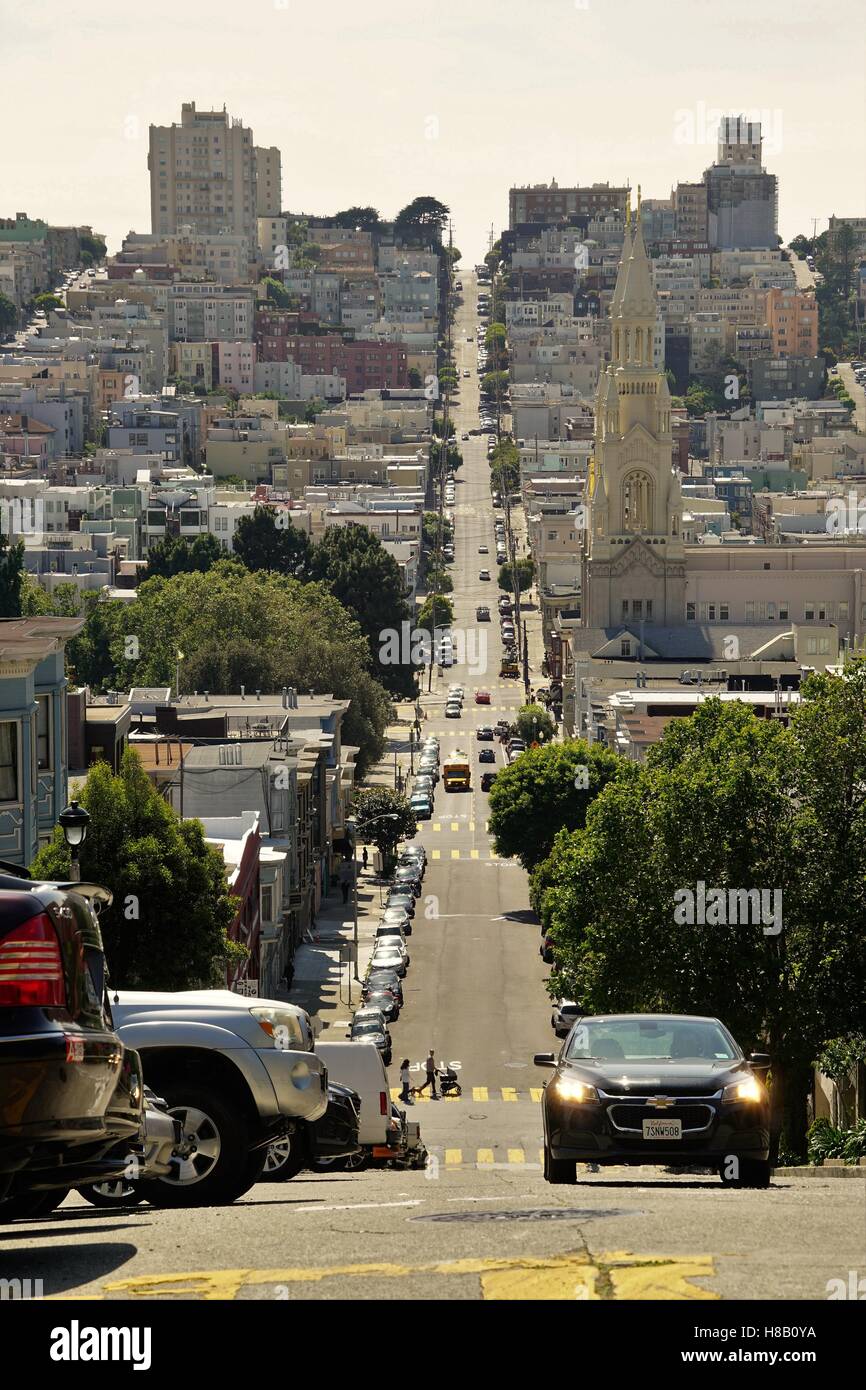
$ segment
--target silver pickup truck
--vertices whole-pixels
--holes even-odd
[[[181,1121],[185,1143],[171,1175],[139,1184],[140,1193],[159,1205],[208,1205],[233,1201],[258,1180],[270,1142],[294,1133],[299,1121],[314,1121],[324,1115],[328,1103],[327,1068],[315,1051],[311,1020],[304,1010],[280,1001],[250,998],[222,989],[165,993],[118,990],[110,994],[115,1030],[125,1045],[139,1050],[146,1083],[167,1101],[171,1113]]]

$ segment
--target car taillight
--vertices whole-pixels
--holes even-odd
[[[0,1007],[66,1007],[66,995],[59,941],[51,918],[46,914],[41,914],[22,924],[0,940]]]
[[[389,1100],[387,1092],[381,1090],[380,1095],[380,1113],[387,1116],[390,1112]]]

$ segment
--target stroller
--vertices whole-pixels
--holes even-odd
[[[442,1096],[446,1096],[453,1095],[458,1097],[462,1095],[462,1088],[459,1084],[456,1071],[451,1068],[446,1068],[438,1072],[438,1076],[440,1087],[440,1092]]]

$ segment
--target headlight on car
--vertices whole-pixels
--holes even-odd
[[[299,1019],[295,1014],[272,1007],[264,1007],[250,1008],[251,1016],[255,1019],[259,1026],[272,1040],[275,1048],[282,1051],[309,1050],[309,1046]]]
[[[562,1076],[557,1079],[555,1085],[557,1093],[560,1099],[581,1103],[597,1100],[598,1096],[595,1087],[571,1077]]]
[[[763,1101],[766,1097],[766,1091],[762,1084],[753,1076],[743,1081],[726,1086],[723,1093],[723,1103],[740,1102],[748,1102],[757,1103]]]

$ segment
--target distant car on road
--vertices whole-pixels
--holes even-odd
[[[484,747],[479,752],[479,763],[495,763],[496,758],[494,749]]]
[[[477,741],[487,741],[492,742],[494,739],[494,732],[492,728],[488,726],[480,726],[476,732],[476,737]]]
[[[497,776],[496,772],[486,772],[482,774],[481,781],[481,789],[485,792],[489,792]]]
[[[484,606],[478,606],[476,609],[476,620],[480,622],[490,622],[491,620],[490,611],[488,607]]]
[[[479,580],[484,581],[490,581],[491,577],[490,572],[486,569],[482,569],[479,573]]]
[[[476,704],[484,704],[489,705],[491,701],[490,692],[485,689],[480,689],[475,692],[474,700]]]

